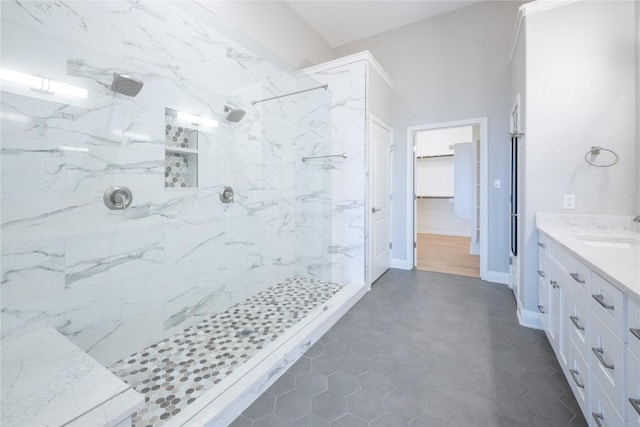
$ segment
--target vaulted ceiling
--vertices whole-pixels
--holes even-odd
[[[412,1],[348,1],[319,0],[313,1],[289,1],[285,2],[295,11],[328,42],[331,47],[336,47],[396,28],[400,27],[455,10],[478,2],[478,0]]]

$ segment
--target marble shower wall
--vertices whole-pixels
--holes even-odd
[[[301,131],[314,115],[314,105],[326,104],[327,94],[311,91],[299,107],[295,99],[252,106],[251,101],[318,85],[314,81],[293,72],[205,13],[196,16],[199,6],[189,3],[141,2],[6,2],[2,2],[2,67],[87,88],[87,99],[66,98],[3,82],[1,103],[2,147],[2,250],[1,319],[3,337],[32,322],[49,323],[105,365],[224,309],[300,271],[296,247],[326,247],[330,227],[319,225],[325,237],[297,233],[304,222],[295,217],[299,196],[305,190],[299,182],[299,154],[319,139],[326,141],[332,138]],[[198,146],[198,189],[165,189],[165,107],[218,120],[218,128],[200,128]],[[107,186],[127,185],[133,193],[133,205],[124,211],[109,211],[101,199]],[[127,73],[145,82],[141,93],[133,99],[109,90],[113,72]],[[239,124],[224,121],[223,105],[245,109],[248,113]],[[230,185],[236,190],[235,203],[222,205],[217,194],[222,185]],[[306,269],[315,277],[329,278],[323,272]]]
[[[366,283],[365,264],[366,241],[367,237],[365,212],[367,188],[366,151],[366,81],[367,63],[363,60],[312,74],[313,79],[330,85],[332,96],[328,106],[324,107],[331,123],[325,124],[331,128],[332,146],[328,149],[333,153],[347,153],[348,159],[336,158],[321,165],[330,173],[331,193],[325,200],[331,204],[330,229],[332,237],[328,250],[332,279],[338,283]]]

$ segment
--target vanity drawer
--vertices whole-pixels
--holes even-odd
[[[623,419],[610,400],[597,380],[592,379],[590,386],[590,413],[587,418],[590,427],[620,427],[625,425]]]
[[[591,316],[590,349],[590,356],[589,360],[592,375],[599,383],[614,405],[619,414],[624,414],[624,399],[626,387],[625,378],[625,344],[607,328],[603,322],[596,316]]]
[[[585,417],[589,414],[589,400],[590,384],[589,365],[577,349],[575,344],[572,340],[571,345],[571,350],[568,363],[568,367],[570,376],[568,380],[574,395]]]
[[[591,349],[589,345],[590,341],[591,317],[591,310],[588,304],[575,290],[571,289],[565,296],[567,302],[565,316],[565,323],[567,327],[569,339],[574,343],[576,349],[585,360],[589,360]]]
[[[541,233],[538,233],[538,240],[537,244],[538,248],[538,256],[543,255],[548,256],[549,254],[549,249],[551,246],[550,239]]]
[[[624,328],[626,321],[626,317],[624,304],[625,300],[623,293],[598,275],[594,273],[592,277],[590,301],[590,305],[594,314],[598,317],[622,340],[626,337]]]
[[[631,351],[640,359],[640,300],[628,296],[628,317],[626,333],[626,340]]]
[[[585,294],[589,291],[591,283],[591,270],[563,249],[556,245],[552,245],[549,250],[549,256],[557,266],[559,271],[564,272],[569,278],[576,289],[581,289]]]
[[[627,383],[626,418],[628,421],[629,426],[640,427],[640,358],[636,357],[628,348],[627,359]]]

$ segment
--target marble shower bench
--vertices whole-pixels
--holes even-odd
[[[1,370],[2,384],[0,425],[9,426],[112,426],[123,427],[131,425],[132,415],[144,406],[144,397],[96,361],[54,329],[48,326],[24,328],[1,340]]]

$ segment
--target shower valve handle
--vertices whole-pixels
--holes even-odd
[[[129,188],[123,187],[114,186],[108,188],[105,192],[103,196],[103,200],[106,206],[111,210],[123,210],[127,208],[131,205],[133,197],[131,192]]]

